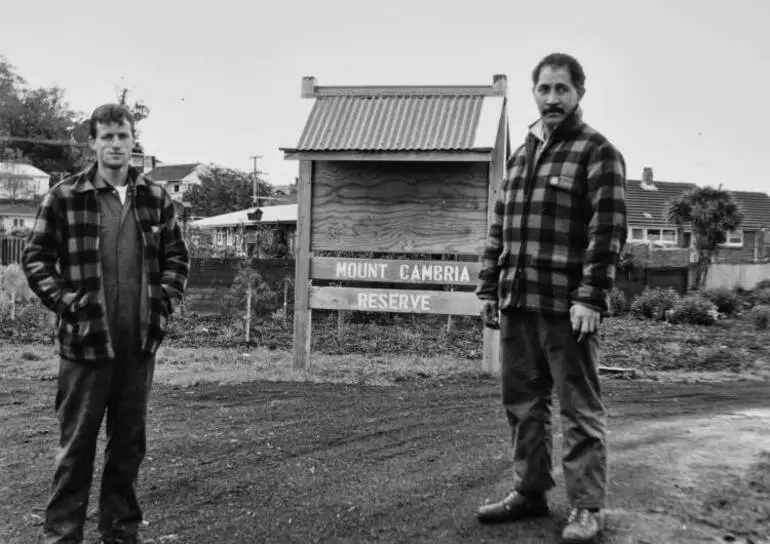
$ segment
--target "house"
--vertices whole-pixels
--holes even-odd
[[[133,152],[131,158],[131,165],[136,168],[142,173],[146,174],[153,170],[159,162],[155,156],[142,153]]]
[[[181,201],[184,194],[192,185],[200,185],[201,181],[201,177],[207,173],[207,167],[199,163],[192,163],[188,164],[166,164],[155,167],[149,172],[144,174],[149,178],[165,186],[173,200]]]
[[[272,186],[272,194],[275,201],[273,204],[297,204],[297,190],[296,179],[293,184],[277,185]]]
[[[32,228],[37,210],[37,204],[31,202],[0,202],[0,234],[9,234],[18,229]]]
[[[48,191],[50,176],[45,172],[27,163],[15,162],[0,162],[0,199],[17,200],[31,200],[37,196],[43,195]]]
[[[257,243],[257,234],[261,237],[268,237],[272,240],[284,244],[291,255],[294,251],[297,223],[297,204],[287,204],[241,210],[197,220],[190,222],[189,227],[210,234],[213,244],[220,247],[233,249],[238,253],[245,253],[247,244]]]
[[[693,242],[691,229],[686,226],[681,227],[667,222],[665,216],[667,203],[673,198],[698,186],[691,183],[679,183],[654,180],[652,167],[644,167],[641,180],[627,179],[626,200],[628,216],[628,242],[636,244],[651,244],[683,248],[692,247]],[[731,191],[732,196],[740,206],[744,214],[744,220],[739,231],[728,234],[727,240],[720,248],[716,258],[717,262],[739,263],[756,262],[770,258],[770,240],[767,235],[770,224],[770,196],[762,192]]]

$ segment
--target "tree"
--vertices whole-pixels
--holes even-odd
[[[183,199],[191,203],[193,216],[206,217],[247,209],[253,206],[253,175],[238,170],[215,166],[211,166],[206,173],[201,176],[201,185],[194,185],[183,195]],[[272,187],[262,180],[258,180],[258,196],[267,197],[272,195]]]
[[[0,159],[24,160],[47,172],[73,172],[82,167],[87,153],[85,141],[75,141],[73,132],[77,125],[82,122],[82,114],[72,109],[65,100],[65,91],[57,86],[30,89],[23,78],[17,74],[16,70],[4,57],[0,57]]]
[[[669,201],[666,208],[666,214],[668,221],[680,226],[691,225],[694,245],[697,254],[696,277],[695,287],[699,289],[704,286],[708,270],[721,245],[726,241],[728,232],[735,231],[741,226],[743,219],[743,214],[739,206],[734,200],[730,192],[721,188],[707,187],[701,188],[695,188],[683,193]]]

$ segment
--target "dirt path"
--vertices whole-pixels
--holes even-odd
[[[561,473],[557,474],[558,487],[552,495],[555,519],[492,527],[478,526],[473,515],[478,505],[506,493],[510,482],[510,451],[496,381],[487,379],[474,382],[407,384],[398,388],[262,382],[222,387],[211,385],[188,388],[157,387],[152,403],[150,453],[143,470],[141,497],[149,524],[144,533],[153,542],[389,542],[506,542],[529,543],[556,542],[566,508]],[[731,533],[737,542],[770,538],[770,437],[769,383],[756,382],[690,385],[608,381],[604,387],[611,412],[612,467],[608,526],[602,544],[708,543]],[[4,418],[0,447],[0,541],[7,544],[37,542],[56,440],[52,410],[53,383],[10,380],[0,385],[0,412]]]

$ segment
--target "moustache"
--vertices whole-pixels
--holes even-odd
[[[564,114],[564,112],[561,108],[557,107],[552,107],[548,108],[543,111],[543,115],[546,115],[551,113]]]

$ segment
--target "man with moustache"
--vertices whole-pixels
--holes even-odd
[[[168,317],[178,305],[186,285],[190,258],[169,195],[163,187],[143,177],[130,164],[135,135],[134,117],[121,105],[107,104],[95,109],[90,119],[90,142],[97,159],[90,168],[57,184],[43,198],[23,255],[23,265],[30,287],[47,307],[57,314],[60,361],[55,405],[60,427],[60,445],[50,498],[45,512],[44,531],[47,544],[82,542],[98,434],[105,413],[107,438],[99,501],[99,529],[104,544],[130,544],[140,542],[138,529],[143,517],[134,488],[146,447],[146,414],[157,349],[165,334]]]
[[[607,483],[606,411],[600,393],[597,332],[608,306],[608,294],[614,283],[617,263],[627,235],[625,192],[625,164],[622,155],[605,137],[582,121],[580,102],[585,92],[585,75],[579,62],[570,55],[555,53],[544,57],[533,70],[533,93],[541,118],[530,127],[524,142],[509,158],[507,175],[496,205],[485,250],[477,295],[484,301],[482,319],[486,327],[500,328],[502,400],[512,432],[514,463],[514,491],[499,502],[482,506],[477,513],[480,523],[502,522],[549,514],[546,494],[555,484],[552,476],[551,399],[555,388],[563,424],[563,470],[571,509],[561,540],[572,544],[592,541],[601,530]]]

